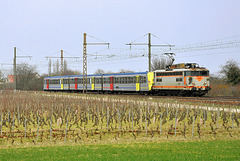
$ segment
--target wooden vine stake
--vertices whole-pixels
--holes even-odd
[[[232,118],[232,129],[234,129],[234,111],[233,109]]]
[[[14,116],[14,112],[13,115],[13,121],[12,125],[13,123],[12,128],[12,136],[14,136],[14,121],[15,123]]]
[[[177,116],[178,108],[176,108],[175,121],[175,137],[176,135],[176,131],[177,123],[178,119],[177,121]]]
[[[162,132],[162,112],[160,115],[160,136]]]
[[[119,124],[119,131],[121,131],[121,118],[119,108],[117,110],[118,114]]]
[[[194,135],[194,126],[195,120],[195,116],[193,116],[193,120],[192,133],[192,139]]]
[[[148,125],[147,118],[147,110],[145,113],[145,123],[146,135],[147,137],[147,123]]]
[[[26,122],[26,115],[25,117],[25,121],[24,121],[25,123],[25,127],[24,138],[26,138],[26,125],[27,127]]]
[[[133,133],[133,109],[132,111],[132,135]]]
[[[109,107],[107,107],[107,129],[108,131],[109,118]]]
[[[39,114],[38,117],[38,121],[36,122],[38,122],[37,135],[37,139],[38,141],[39,129]]]

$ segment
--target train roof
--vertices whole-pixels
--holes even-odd
[[[104,76],[112,76],[119,75],[117,76],[132,75],[140,75],[149,73],[147,72],[134,72],[132,73],[116,73],[102,74],[91,74],[87,75],[87,77],[91,77]],[[45,79],[63,78],[76,77],[83,77],[83,75],[69,75],[65,76],[53,76],[45,77]]]
[[[209,70],[205,68],[191,68],[187,69],[183,68],[184,69],[167,69],[157,70],[153,72],[168,72],[181,71],[204,71],[202,70],[207,71]]]

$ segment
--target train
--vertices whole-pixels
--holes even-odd
[[[199,67],[198,63],[182,63],[173,65],[165,69],[160,70],[156,70],[152,72],[143,72],[123,73],[95,74],[87,75],[87,92],[105,93],[112,94],[116,94],[131,93],[149,95],[161,95],[168,96],[166,95],[179,96],[198,96],[200,97],[206,94],[211,90],[210,81],[209,70],[203,67]],[[44,91],[54,91],[79,92],[83,92],[83,75],[70,75],[66,76],[52,76],[44,78]]]

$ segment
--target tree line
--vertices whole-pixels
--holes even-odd
[[[16,70],[17,80],[17,89],[20,90],[25,90],[38,91],[43,90],[43,81],[44,77],[49,76],[48,74],[44,74],[40,75],[37,70],[37,67],[33,65],[30,65],[26,63],[22,63],[17,66],[17,72]],[[233,60],[228,60],[224,65],[220,66],[220,70],[218,75],[211,75],[211,82],[212,86],[217,85],[228,85],[234,88],[240,86],[240,68],[239,63]],[[164,69],[172,62],[168,60],[163,58],[155,58],[152,62],[152,68],[153,72],[155,70]],[[59,68],[59,64],[58,66],[56,63],[55,68],[53,73],[51,73],[51,76],[62,75],[75,75],[82,74],[82,72],[78,71],[74,71],[68,68],[66,62],[64,62],[64,71],[61,75]],[[14,88],[14,84],[9,82],[6,82],[6,76],[4,76],[4,72],[0,69],[0,90],[9,89],[9,90]],[[109,71],[106,72],[102,69],[97,69],[94,74],[102,74],[111,73],[113,72]],[[123,73],[133,72],[134,71],[122,69],[118,72]],[[237,88],[237,92],[239,93],[238,89],[240,88]],[[13,72],[12,70],[11,75]]]

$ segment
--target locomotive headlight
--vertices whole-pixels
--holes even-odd
[[[195,86],[195,82],[193,80],[192,85]]]
[[[205,86],[207,86],[207,82],[205,80],[204,85]]]

